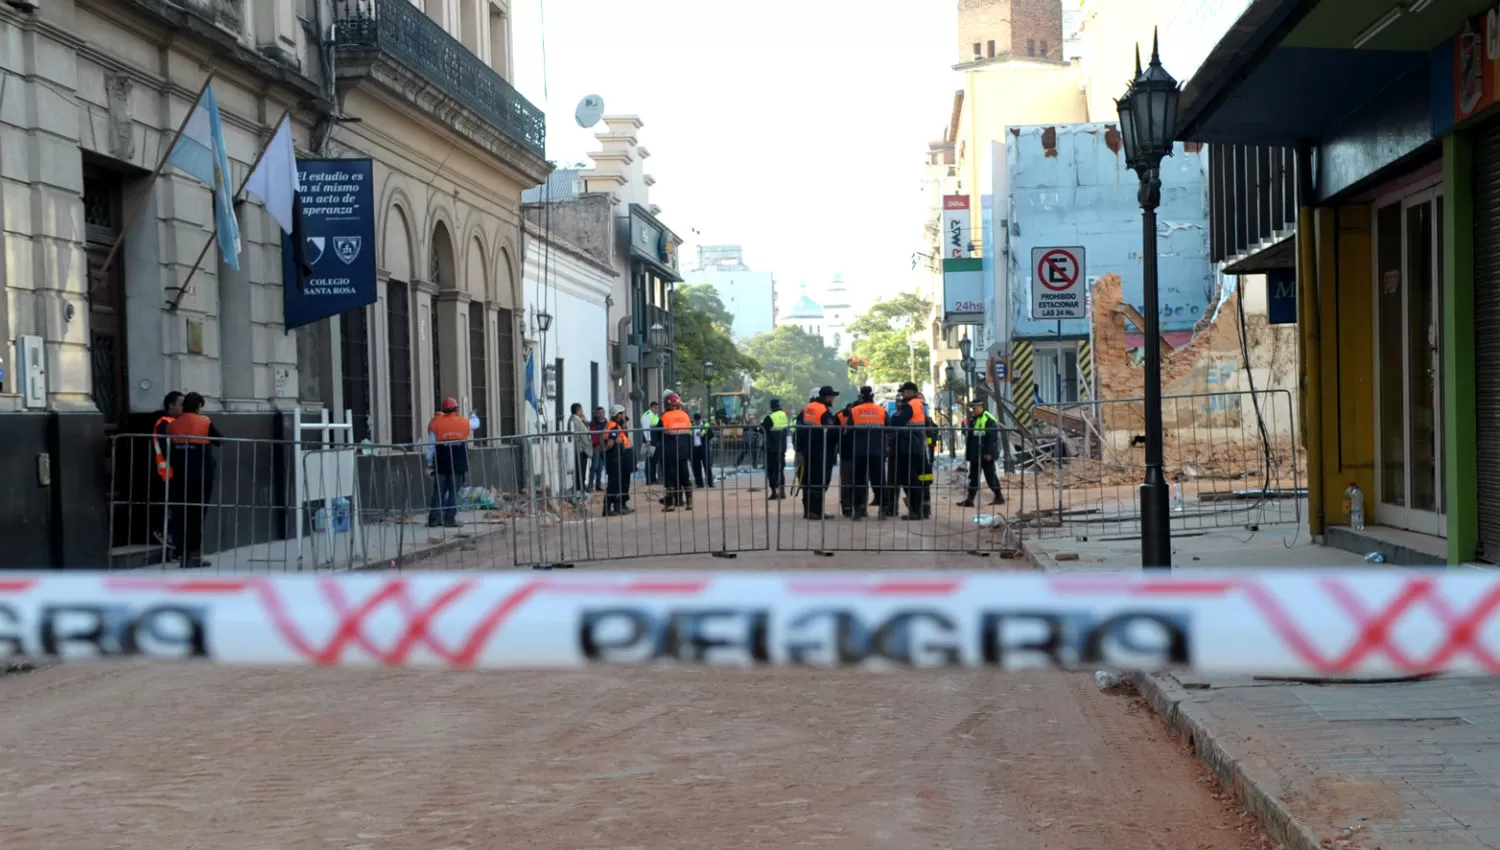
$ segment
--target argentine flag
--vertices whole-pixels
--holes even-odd
[[[220,113],[211,84],[204,90],[172,148],[167,160],[168,164],[198,179],[213,190],[216,231],[221,253],[227,265],[237,271],[240,248],[240,233],[233,205],[234,192],[229,185],[229,164]]]

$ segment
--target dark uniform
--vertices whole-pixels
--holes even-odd
[[[804,453],[804,470],[803,493],[804,517],[810,519],[821,519],[824,511],[824,498],[833,463],[837,434],[828,427],[835,424],[835,419],[823,399],[831,399],[838,394],[829,387],[824,387],[819,394],[819,400],[809,402],[802,412],[798,434]]]
[[[852,420],[850,412],[857,402],[852,402],[835,415],[836,429],[836,438],[838,442],[838,461],[840,469],[839,500],[841,513],[845,517],[852,517],[854,513],[854,495],[855,487],[853,478],[854,456],[853,451],[854,445],[852,429]]]
[[[929,486],[932,479],[932,461],[928,442],[930,428],[924,401],[920,395],[901,401],[894,417],[890,421],[891,427],[901,429],[894,432],[896,469],[894,484],[906,491],[908,511],[904,518],[914,520],[931,518],[931,508],[928,502]]]
[[[690,463],[692,455],[692,433],[693,427],[690,415],[680,408],[668,408],[660,418],[662,469],[666,493],[662,503],[668,511],[684,505],[688,510],[692,510],[692,498],[690,474]]]
[[[867,492],[872,488],[882,506],[881,517],[889,516],[883,509],[884,474],[887,415],[883,406],[873,402],[873,392],[862,392],[861,401],[848,409],[850,422],[851,464],[841,474],[841,482],[845,477],[851,480],[852,490],[849,503],[852,507],[852,518],[859,519],[868,515],[869,498]]]
[[[785,497],[784,474],[787,435],[790,425],[790,417],[781,408],[779,400],[770,401],[771,411],[762,421],[760,427],[765,436],[765,458],[767,499],[781,499]]]
[[[994,495],[992,504],[1004,504],[1004,499],[996,467],[995,460],[999,452],[1000,427],[997,419],[986,409],[966,423],[966,459],[969,470],[968,487],[965,500],[957,504],[967,507],[974,506],[979,487],[979,478],[982,470],[986,483]]]
[[[165,429],[172,446],[170,492],[169,498],[174,502],[176,526],[171,537],[179,548],[185,568],[208,566],[202,557],[204,513],[213,493],[216,476],[216,462],[212,452],[212,441],[222,437],[209,418],[198,413],[201,405],[173,420]]]
[[[635,464],[631,440],[629,434],[619,420],[624,417],[623,409],[616,412],[616,418],[608,422],[602,433],[601,441],[604,451],[607,486],[604,511],[605,517],[632,513],[628,507],[630,480]]]

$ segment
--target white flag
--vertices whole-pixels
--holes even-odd
[[[291,133],[291,119],[289,115],[284,118],[269,142],[259,162],[245,183],[245,190],[259,198],[264,204],[268,212],[278,223],[285,234],[292,234],[295,228],[294,209],[295,196],[301,189],[295,149]]]

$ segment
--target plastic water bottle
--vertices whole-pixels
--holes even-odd
[[[1172,511],[1181,512],[1185,510],[1185,505],[1184,490],[1182,482],[1179,478],[1174,481],[1172,488]]]
[[[340,496],[332,500],[332,524],[334,533],[345,533],[349,531],[351,523],[351,503],[347,497]]]
[[[1365,504],[1363,492],[1357,482],[1351,481],[1345,491],[1343,504],[1344,512],[1348,518],[1350,529],[1357,531],[1365,530]]]

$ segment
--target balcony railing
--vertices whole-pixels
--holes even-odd
[[[545,155],[545,116],[490,67],[408,0],[334,0],[335,48],[341,50],[378,50],[390,55],[539,156]]]

